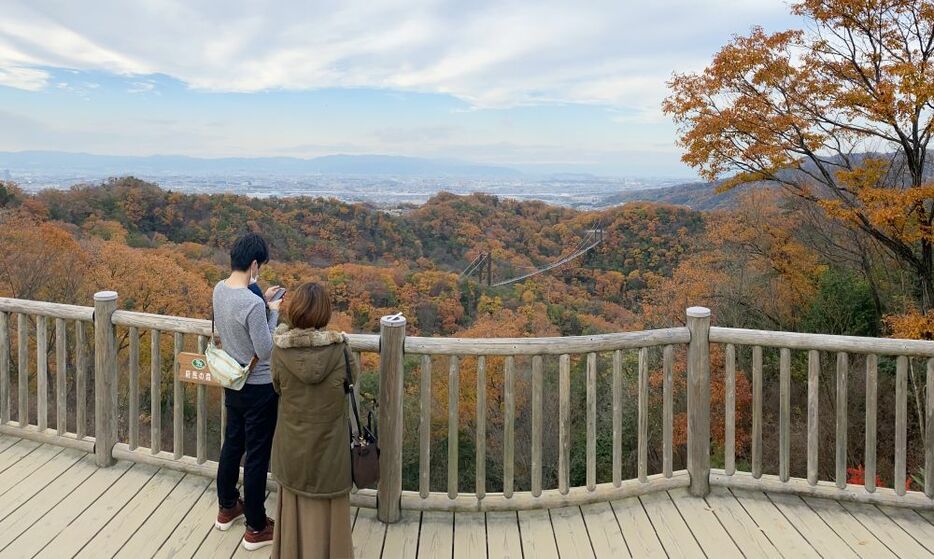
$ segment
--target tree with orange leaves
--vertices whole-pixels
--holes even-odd
[[[928,146],[934,125],[934,2],[927,0],[799,0],[791,10],[806,20],[809,31],[790,30],[770,34],[757,27],[748,35],[737,37],[715,55],[711,64],[701,73],[675,75],[663,109],[679,123],[686,161],[710,180],[728,176],[721,189],[760,180],[776,183],[877,242],[914,275],[921,312],[934,309],[934,189],[925,172]]]

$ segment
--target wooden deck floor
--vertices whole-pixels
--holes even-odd
[[[403,521],[388,527],[377,521],[373,510],[353,510],[354,553],[360,557],[526,557],[534,559],[581,557],[893,557],[934,557],[934,514],[785,495],[715,489],[706,500],[691,498],[683,491],[669,491],[613,502],[545,511],[461,514],[405,511]],[[212,528],[217,499],[210,479],[123,461],[112,468],[98,469],[91,456],[75,451],[0,435],[0,557],[22,558],[183,557],[268,557],[268,550],[250,553],[240,548],[241,526],[222,533]],[[275,494],[269,495],[267,507],[273,511]]]

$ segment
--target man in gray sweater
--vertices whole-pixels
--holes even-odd
[[[272,334],[278,319],[279,300],[272,301],[279,288],[271,286],[264,295],[255,285],[260,267],[269,261],[268,246],[261,236],[251,232],[239,238],[230,251],[231,275],[215,286],[213,296],[214,324],[224,350],[243,365],[249,364],[255,356],[257,360],[242,389],[238,391],[224,388],[227,417],[224,440],[218,464],[217,485],[219,507],[216,528],[227,531],[240,517],[246,516],[246,528],[242,544],[250,550],[271,545],[273,537],[273,521],[267,517],[264,504],[267,474],[277,415],[278,397],[271,384],[270,357],[273,345]],[[244,496],[241,501],[237,485],[241,460],[244,456]]]

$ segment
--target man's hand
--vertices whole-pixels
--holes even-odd
[[[266,291],[264,295],[267,302],[270,302],[272,299],[280,289],[281,287],[277,285],[269,287]]]
[[[269,303],[268,306],[271,310],[278,312],[280,310],[280,306],[282,301],[282,299],[280,299]]]

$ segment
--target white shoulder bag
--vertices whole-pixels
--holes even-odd
[[[245,366],[241,364],[222,348],[220,340],[215,331],[213,313],[212,314],[212,334],[205,351],[207,366],[213,378],[224,387],[237,391],[241,390],[251,372],[258,362],[258,357],[254,354],[249,364]]]

